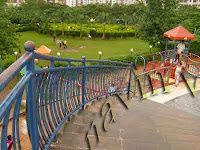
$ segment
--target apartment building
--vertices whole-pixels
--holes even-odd
[[[67,5],[71,7],[77,6],[77,0],[67,0],[66,2],[66,6]]]
[[[39,1],[43,1],[55,3],[58,3],[70,6],[71,7],[84,5],[93,4],[105,4],[109,3],[109,4],[113,5],[117,3],[118,4],[123,4],[128,5],[136,3],[138,0],[36,0]],[[182,5],[197,5],[200,9],[200,0],[183,0],[179,3]],[[8,0],[8,5],[12,5],[17,6],[25,0]],[[139,1],[144,1],[142,2],[146,3],[146,0],[141,0]]]
[[[95,4],[106,4],[108,3],[112,5],[117,4],[115,3],[121,4],[125,4],[130,5],[128,4],[133,4],[138,0],[67,0],[67,3],[66,4],[71,7],[78,5],[82,5]]]
[[[195,5],[199,7],[200,7],[200,0],[182,0],[180,3],[180,4],[185,5]]]

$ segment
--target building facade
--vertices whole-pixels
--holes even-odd
[[[180,3],[180,4],[185,5],[195,5],[199,7],[200,7],[200,0],[182,0]]]
[[[43,1],[47,2],[58,3],[70,6],[71,7],[84,5],[93,4],[108,4],[108,3],[112,5],[117,4],[115,3],[119,4],[123,4],[128,5],[136,3],[139,0],[42,0]],[[200,7],[200,0],[183,0],[179,3],[182,5],[195,5],[199,7]],[[17,6],[21,3],[25,1],[23,0],[8,0],[8,5],[13,5]],[[142,2],[146,3],[146,0],[141,0],[139,1],[144,1]],[[41,1],[41,0],[37,0],[37,1]]]
[[[67,0],[67,3],[66,4],[71,7],[83,5],[94,4],[109,4],[113,5],[117,3],[118,4],[127,4],[127,5],[136,3],[138,1],[136,0]]]

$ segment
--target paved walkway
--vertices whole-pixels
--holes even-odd
[[[185,84],[182,81],[182,84],[181,82],[177,88],[175,85],[171,85],[166,87],[166,91],[169,92],[165,94],[161,94],[161,89],[155,91],[155,93],[156,95],[151,96],[149,93],[145,95],[145,97],[152,101],[157,102],[163,104],[167,103],[169,101],[174,99],[175,98],[180,97],[184,95],[189,93],[188,89],[187,89]],[[195,90],[193,87],[193,80],[188,80],[188,83],[190,87],[194,94],[196,94],[196,91],[200,90],[200,79],[197,79],[196,86]]]
[[[180,109],[193,114],[199,116],[200,116],[200,92],[199,90],[196,94],[196,95],[193,99],[193,96],[192,98],[190,94],[186,94],[179,97],[173,99],[166,103],[165,104],[165,105],[175,108]]]
[[[99,135],[99,142],[97,145],[96,142],[95,133],[93,129],[89,132],[89,139],[92,146],[94,150],[200,150],[200,132],[199,128],[200,124],[200,117],[191,114],[165,105],[154,102],[149,100],[139,101],[135,98],[133,98],[125,102],[129,105],[129,109],[127,109],[120,103],[118,99],[110,97],[109,99],[105,99],[105,98],[97,100],[96,102],[92,103],[92,107],[88,107],[85,111],[82,111],[78,114],[73,117],[70,122],[66,123],[62,131],[58,136],[58,142],[53,144],[50,150],[84,150],[89,149],[88,145],[85,139],[88,130],[93,119],[95,120],[95,124]],[[103,117],[100,114],[101,106],[108,100],[111,102],[116,121],[110,125],[110,127],[106,133],[102,128]],[[122,94],[121,96],[124,100],[125,99]]]

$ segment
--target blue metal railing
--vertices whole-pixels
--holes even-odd
[[[2,92],[5,87],[11,82],[24,67],[27,67],[27,72],[21,79],[0,105],[0,114],[1,142],[0,149],[4,150],[7,149],[7,137],[8,133],[11,133],[13,138],[13,145],[14,149],[21,149],[21,142],[19,122],[20,114],[20,108],[24,91],[26,91],[26,118],[28,131],[31,144],[31,148],[35,150],[39,149],[47,149],[55,138],[56,135],[63,123],[76,111],[80,109],[84,109],[85,104],[101,96],[109,94],[109,88],[113,85],[117,92],[122,92],[125,90],[129,93],[131,89],[131,75],[133,72],[131,64],[111,61],[97,60],[88,60],[83,57],[83,59],[72,59],[62,58],[38,54],[39,53],[34,52],[35,47],[33,42],[28,41],[24,47],[27,52],[0,75],[0,91]],[[50,68],[42,69],[35,69],[34,59],[45,60],[50,62]],[[66,67],[55,67],[55,61],[60,61],[69,63]],[[7,128],[10,123],[9,117],[12,116],[12,122],[11,129]],[[77,62],[81,65],[72,67],[70,63]],[[89,63],[98,64],[96,65],[86,65]]]
[[[150,90],[149,80],[147,80],[148,75],[151,79],[152,85],[153,86],[157,88],[162,88],[162,82],[159,74],[161,74],[164,83],[169,83],[169,81],[171,74],[171,67],[173,66],[169,66],[167,67],[159,68],[152,70],[150,70],[150,71],[135,75],[135,81],[139,80],[140,83],[139,83],[141,87],[142,93],[146,93],[150,91],[151,89]],[[138,83],[136,81],[134,87],[134,93],[135,95],[138,91],[139,93],[139,86],[135,85]]]

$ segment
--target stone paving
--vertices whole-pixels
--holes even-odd
[[[86,141],[86,134],[88,134],[89,140],[91,144],[91,149],[98,150],[200,150],[200,132],[199,128],[200,124],[200,117],[184,111],[148,100],[139,101],[135,98],[130,99],[125,102],[128,107],[128,109],[121,104],[118,99],[111,97],[107,99],[104,98],[92,103],[91,107],[89,107],[85,110],[80,112],[72,118],[70,122],[66,123],[64,127],[58,136],[57,143],[52,144],[51,150],[71,150],[90,149]],[[106,133],[102,128],[102,123],[104,119],[100,114],[101,107],[108,99],[111,103],[112,109],[114,113],[116,121],[113,124],[112,122],[109,129]],[[97,144],[95,136],[97,135],[94,129],[89,132],[91,122],[95,120],[97,130],[99,137],[99,143]],[[124,100],[125,99],[122,94],[121,96]]]
[[[183,110],[190,113],[200,116],[200,91],[196,92],[195,98],[194,96],[193,98],[190,94],[186,94],[182,96],[175,98],[166,103],[165,104],[171,107],[172,107]]]
[[[162,93],[161,89],[155,91],[156,95],[151,96],[153,95],[147,94],[145,95],[148,99],[153,101],[156,102],[163,104],[167,103],[169,101],[174,99],[178,97],[182,97],[184,95],[189,93],[189,91],[186,87],[184,83],[183,82],[179,84],[177,88],[175,85],[171,85],[166,87],[166,91],[169,93],[163,94]],[[194,90],[193,85],[193,80],[188,80],[188,83],[190,87],[194,94],[195,94],[197,93],[195,92],[200,90],[200,79],[198,79],[196,84],[196,88]]]

